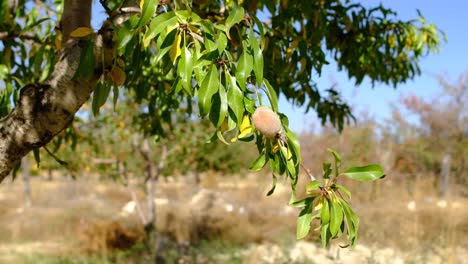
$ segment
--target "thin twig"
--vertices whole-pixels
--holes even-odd
[[[43,147],[50,156],[54,158],[56,162],[57,162],[61,165],[64,166],[68,166],[68,163],[60,159],[54,154],[45,146],[43,146]]]
[[[302,162],[301,161],[300,165],[304,170],[311,180],[312,181],[316,180],[316,178],[311,174],[309,169],[304,166]]]

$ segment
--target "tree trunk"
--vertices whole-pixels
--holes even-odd
[[[30,167],[29,160],[27,156],[22,157],[21,166],[22,175],[23,187],[23,191],[24,197],[25,207],[31,207],[32,205],[31,191],[30,182]]]
[[[443,155],[441,165],[441,170],[439,186],[439,196],[443,197],[447,194],[449,187],[449,180],[450,176],[451,162],[452,158],[450,152],[449,154],[448,152]]]
[[[102,64],[111,62],[113,58],[102,58],[102,53],[106,56],[113,56],[114,42],[113,38],[114,34],[109,34],[110,23],[104,23],[102,28],[98,32],[96,36],[96,45],[94,49],[97,64],[88,66],[95,68],[92,76],[75,76],[80,61],[83,44],[87,41],[69,38],[69,33],[81,26],[89,26],[91,14],[91,0],[65,0],[61,26],[64,33],[63,42],[63,47],[59,52],[58,60],[50,78],[43,83],[29,84],[21,89],[20,96],[15,108],[7,116],[0,120],[0,182],[7,176],[15,165],[28,153],[33,149],[44,146],[55,136],[68,127],[73,120],[75,114],[83,104],[87,101],[95,87],[102,73],[102,69],[107,66]]]

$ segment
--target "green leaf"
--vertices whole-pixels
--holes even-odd
[[[188,95],[192,96],[193,95],[192,86],[192,82],[193,62],[193,58],[191,52],[184,46],[181,53],[181,58],[179,62],[178,63],[178,67],[177,72],[181,80],[182,85]]]
[[[9,71],[7,66],[2,64],[0,64],[0,80],[4,80]]]
[[[243,117],[244,113],[244,100],[243,102],[244,95],[242,91],[240,89],[237,84],[236,78],[235,77],[230,75],[228,71],[226,71],[226,76],[229,82],[228,99],[229,106],[234,114],[236,118],[237,124],[239,127],[242,122]]]
[[[301,200],[297,201],[296,201],[290,204],[292,206],[297,208],[301,208],[312,203],[315,197],[307,197]]]
[[[152,18],[155,13],[158,6],[158,0],[145,0],[142,9],[142,14],[139,21],[137,26],[135,27],[138,28],[139,28],[143,26]]]
[[[327,163],[323,163],[323,177],[324,179],[328,179],[332,171],[331,167],[331,163],[325,162]]]
[[[244,16],[244,10],[242,7],[238,6],[238,7],[232,10],[226,20],[225,27],[226,25],[226,33],[227,33],[229,38],[230,38],[229,34],[229,30],[233,25],[238,23],[241,22]]]
[[[216,133],[217,138],[223,143],[227,145],[229,145],[231,144],[227,142],[222,133],[220,130],[217,130]]]
[[[286,132],[288,147],[289,145],[290,150],[292,150],[294,155],[296,156],[296,165],[299,165],[302,161],[301,151],[300,146],[300,141],[296,134],[293,132],[284,124],[283,127],[285,128]]]
[[[154,39],[157,35],[161,34],[164,30],[168,29],[172,29],[176,27],[177,25],[177,17],[176,17],[174,12],[168,12],[163,14],[159,15],[151,21],[149,28],[146,33],[144,37],[143,44],[144,47],[147,47],[152,39]]]
[[[120,54],[123,54],[125,49],[130,41],[131,41],[135,33],[134,31],[129,28],[124,24],[117,32],[117,49],[118,49]]]
[[[262,169],[266,164],[268,160],[268,158],[265,150],[263,150],[260,155],[254,162],[250,165],[249,170],[254,171],[258,171]]]
[[[41,167],[40,166],[41,159],[40,158],[40,149],[38,148],[34,148],[33,150],[34,158],[36,162],[37,168]]]
[[[330,232],[333,238],[337,235],[337,234],[343,221],[343,215],[342,208],[340,205],[339,200],[333,200],[331,201],[330,220]]]
[[[335,187],[339,189],[341,191],[345,193],[349,198],[350,200],[351,198],[351,193],[348,189],[341,185],[337,184],[335,184]]]
[[[312,215],[312,208],[311,203],[308,203],[305,208],[301,211],[297,219],[297,226],[296,235],[297,239],[301,239],[305,237],[306,237],[309,232],[311,227]]]
[[[119,96],[119,90],[118,86],[114,85],[113,88],[113,108],[115,112],[116,110],[117,103]]]
[[[319,190],[322,185],[319,181],[315,180],[311,181],[308,185],[307,183],[306,189],[307,194],[308,193],[316,190]]]
[[[239,58],[236,70],[236,77],[241,88],[245,91],[246,89],[247,78],[250,76],[253,69],[253,58],[249,53],[248,55],[247,47],[244,45],[243,51]]]
[[[268,81],[265,78],[264,83],[267,89],[266,92],[267,96],[269,99],[271,106],[271,107],[274,112],[278,112],[278,99],[276,91],[274,89]]]
[[[334,157],[338,164],[339,163],[341,162],[341,157],[338,152],[337,152],[334,150],[330,148],[327,148],[327,151],[331,153]]]
[[[321,226],[320,232],[321,242],[323,247],[326,247],[328,244],[331,236],[330,235],[329,229],[329,225],[328,223],[326,224]]]
[[[385,175],[381,166],[376,164],[371,165],[359,167],[353,167],[346,170],[343,174],[348,177],[355,180],[364,181],[371,181],[383,178]]]
[[[255,74],[257,85],[259,85],[260,86],[263,82],[263,73],[264,63],[262,51],[259,46],[258,41],[254,33],[254,29],[251,29],[250,32],[249,39],[251,47],[253,54],[254,65],[253,70]]]
[[[227,45],[227,38],[225,34],[221,32],[220,31],[217,41],[217,45],[218,51],[220,54],[226,49]]]
[[[96,87],[94,91],[92,103],[92,110],[95,117],[99,114],[99,110],[102,105],[104,105],[107,99],[110,92],[111,85],[106,82],[102,81],[99,81],[96,86]]]
[[[81,52],[80,61],[77,69],[73,78],[75,79],[79,76],[87,77],[91,77],[93,75],[95,66],[94,49],[94,42],[90,40],[86,41],[83,47]]]
[[[277,178],[274,174],[272,175],[273,179],[272,188],[268,191],[267,196],[269,196],[273,194],[276,187],[277,179]]]
[[[220,84],[218,71],[215,65],[213,64],[210,69],[209,73],[205,76],[198,91],[198,100],[200,112],[200,116],[205,116],[210,112],[212,99],[213,95],[218,92]]]
[[[346,219],[347,230],[348,236],[347,234],[348,239],[351,243],[352,246],[356,243],[359,226],[359,220],[357,216],[346,201],[344,199],[340,198],[339,197],[343,210],[345,219]]]
[[[178,34],[178,30],[174,29],[166,35],[162,34],[161,34],[160,38],[164,40],[160,41],[158,38],[158,43],[162,43],[161,44],[158,48],[158,50],[157,55],[155,59],[156,61],[160,61],[165,55],[173,49],[173,47],[177,48],[176,37]]]
[[[324,198],[322,204],[321,213],[321,217],[320,215],[322,225],[327,224],[329,223],[330,219],[330,210],[329,203],[328,199]]]
[[[335,176],[338,176],[339,172],[339,169],[341,165],[341,156],[334,150],[330,148],[327,148],[327,151],[331,153],[334,157],[335,161]]]

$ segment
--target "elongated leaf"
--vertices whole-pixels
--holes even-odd
[[[212,102],[210,112],[210,119],[212,122],[216,127],[216,128],[220,129],[227,115],[227,111],[228,107],[226,90],[225,90],[224,86],[220,83],[219,82],[218,92],[213,95]]]
[[[86,27],[79,27],[70,33],[70,37],[85,37],[90,35],[94,33],[94,30],[92,28]]]
[[[341,162],[341,157],[338,152],[330,148],[327,148],[327,151],[331,153],[334,157],[336,162],[338,163],[336,164],[340,164]]]
[[[181,34],[178,32],[177,31],[174,42],[172,44],[170,51],[170,57],[173,64],[175,64],[177,59],[181,54],[181,48],[180,46],[182,38]]]
[[[245,91],[246,89],[247,78],[250,76],[253,69],[253,56],[248,53],[247,49],[244,44],[244,48],[242,53],[239,58],[236,70],[236,74],[235,74],[241,88]]]
[[[249,170],[253,171],[257,171],[262,169],[266,164],[268,160],[268,158],[265,150],[263,150],[257,159],[250,165]]]
[[[139,28],[145,25],[151,18],[155,13],[158,6],[158,0],[145,0],[142,7],[142,14],[136,28]]]
[[[94,41],[89,40],[85,42],[84,46],[81,53],[80,60],[78,67],[75,73],[74,78],[75,78],[80,75],[85,77],[89,77],[93,75],[95,65],[94,50]]]
[[[331,167],[331,163],[325,162],[327,163],[323,163],[323,177],[324,179],[328,179],[332,171]]]
[[[143,42],[143,47],[147,47],[152,39],[153,39],[162,32],[167,29],[172,29],[176,27],[177,25],[177,17],[176,17],[174,12],[170,12],[159,15],[151,21],[149,28],[146,33]]]
[[[328,223],[326,224],[321,226],[320,232],[321,242],[323,247],[325,248],[328,244],[330,239],[329,225]]]
[[[134,31],[129,28],[124,24],[124,26],[120,28],[119,29],[117,32],[117,48],[121,54],[123,54],[128,44],[132,39],[135,33]]]
[[[385,175],[381,166],[376,164],[360,167],[353,167],[346,170],[343,174],[348,177],[355,180],[364,181],[371,181],[383,178]]]
[[[306,187],[306,192],[310,192],[312,191],[319,190],[319,189],[322,185],[319,181],[315,180],[313,181],[311,181]]]
[[[291,150],[292,151],[293,151],[296,158],[296,165],[299,165],[302,161],[301,150],[300,145],[300,141],[296,134],[293,132],[284,124],[283,127],[285,127],[287,139],[288,144]]]
[[[200,112],[200,116],[206,116],[210,111],[212,98],[215,93],[218,92],[220,84],[218,71],[215,65],[212,65],[209,72],[202,81],[201,86],[198,91],[198,100]]]
[[[34,158],[36,162],[37,168],[41,167],[40,166],[41,159],[40,156],[40,149],[38,148],[34,148],[33,150]]]
[[[226,76],[229,82],[229,86],[228,97],[229,106],[233,112],[235,116],[238,125],[240,125],[243,119],[244,109],[244,103],[243,99],[244,97],[243,93],[240,89],[237,84],[237,81],[235,77],[230,75],[228,71],[226,71]]]
[[[306,206],[307,205],[313,204],[312,203],[315,197],[307,197],[301,200],[297,201],[296,201],[292,203],[291,202],[291,206],[298,208],[302,208]]]
[[[269,100],[272,108],[274,112],[278,112],[278,99],[276,91],[274,89],[268,81],[265,78],[264,83],[267,89],[266,93]]]
[[[343,215],[342,208],[339,203],[338,200],[333,200],[331,203],[331,208],[330,213],[331,211],[330,218],[330,232],[333,238],[337,235],[337,234],[343,221]]]
[[[95,117],[99,114],[99,110],[102,105],[104,105],[110,92],[111,87],[108,83],[99,81],[94,91],[92,103],[92,110]]]
[[[269,196],[273,194],[276,187],[277,179],[276,175],[274,173],[272,176],[273,180],[272,184],[272,188],[268,191],[267,196]]]
[[[258,41],[254,33],[254,29],[251,29],[250,32],[249,39],[253,55],[254,63],[253,71],[254,71],[256,79],[257,85],[261,86],[263,82],[263,73],[264,63],[262,51],[259,46]]]
[[[359,227],[359,220],[357,216],[353,211],[349,205],[344,199],[340,198],[339,197],[343,210],[345,219],[346,219],[347,230],[348,236],[347,234],[348,239],[351,243],[351,246],[355,244],[357,240],[358,231]]]
[[[181,57],[181,58],[178,64],[178,68],[177,72],[179,76],[181,79],[182,85],[186,92],[191,96],[193,95],[192,86],[192,82],[193,62],[193,58],[191,52],[184,46],[182,50]]]
[[[226,49],[227,45],[227,38],[225,34],[221,32],[220,32],[218,37],[217,42],[218,51],[220,54]]]
[[[329,203],[328,199],[323,199],[323,201],[321,211],[321,219],[322,227],[324,224],[328,224],[330,220],[330,210]]]
[[[230,13],[227,19],[226,20],[225,27],[226,25],[226,33],[227,33],[229,38],[230,38],[229,34],[229,30],[233,25],[238,23],[241,22],[244,16],[244,9],[241,7],[239,6],[230,12]]]
[[[335,184],[336,188],[337,188],[341,191],[345,193],[349,198],[350,200],[351,198],[351,193],[348,189],[341,185]]]
[[[297,219],[297,226],[296,235],[297,239],[301,239],[305,237],[306,237],[309,232],[311,227],[312,215],[312,210],[311,203],[307,203],[305,207],[300,213]]]

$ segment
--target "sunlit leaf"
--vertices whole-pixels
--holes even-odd
[[[330,216],[330,232],[333,238],[337,234],[342,223],[343,219],[343,215],[342,208],[340,204],[337,199],[330,202],[331,205]]]
[[[175,39],[171,47],[169,55],[173,64],[175,64],[177,59],[181,54],[181,50],[180,46],[182,38],[181,34],[178,32],[177,31],[175,38]]]
[[[364,181],[371,181],[383,178],[385,175],[383,170],[381,166],[377,164],[373,164],[371,165],[360,167],[353,167],[346,170],[343,174],[348,177],[355,180]]]
[[[94,33],[94,30],[92,28],[86,27],[78,27],[77,29],[73,30],[70,34],[71,37],[85,37],[90,35]]]
[[[140,19],[138,23],[137,28],[139,28],[145,25],[151,18],[155,13],[158,6],[158,0],[142,0],[140,3],[142,11],[142,13]]]
[[[182,83],[183,87],[187,93],[188,94],[192,96],[193,93],[192,88],[192,82],[193,62],[193,58],[191,52],[184,46],[182,50],[181,57],[181,58],[178,64],[178,69],[177,71]]]
[[[200,116],[206,116],[210,111],[212,98],[215,93],[218,92],[220,84],[218,71],[215,65],[212,65],[208,73],[203,80],[198,91],[198,100],[200,112]]]
[[[306,237],[309,232],[311,227],[312,215],[312,210],[311,203],[307,203],[305,207],[300,213],[297,219],[297,223],[296,238],[299,239]]]
[[[249,170],[253,171],[257,171],[262,169],[266,164],[268,160],[268,159],[267,155],[265,151],[266,150],[262,151],[258,158],[250,165]]]

